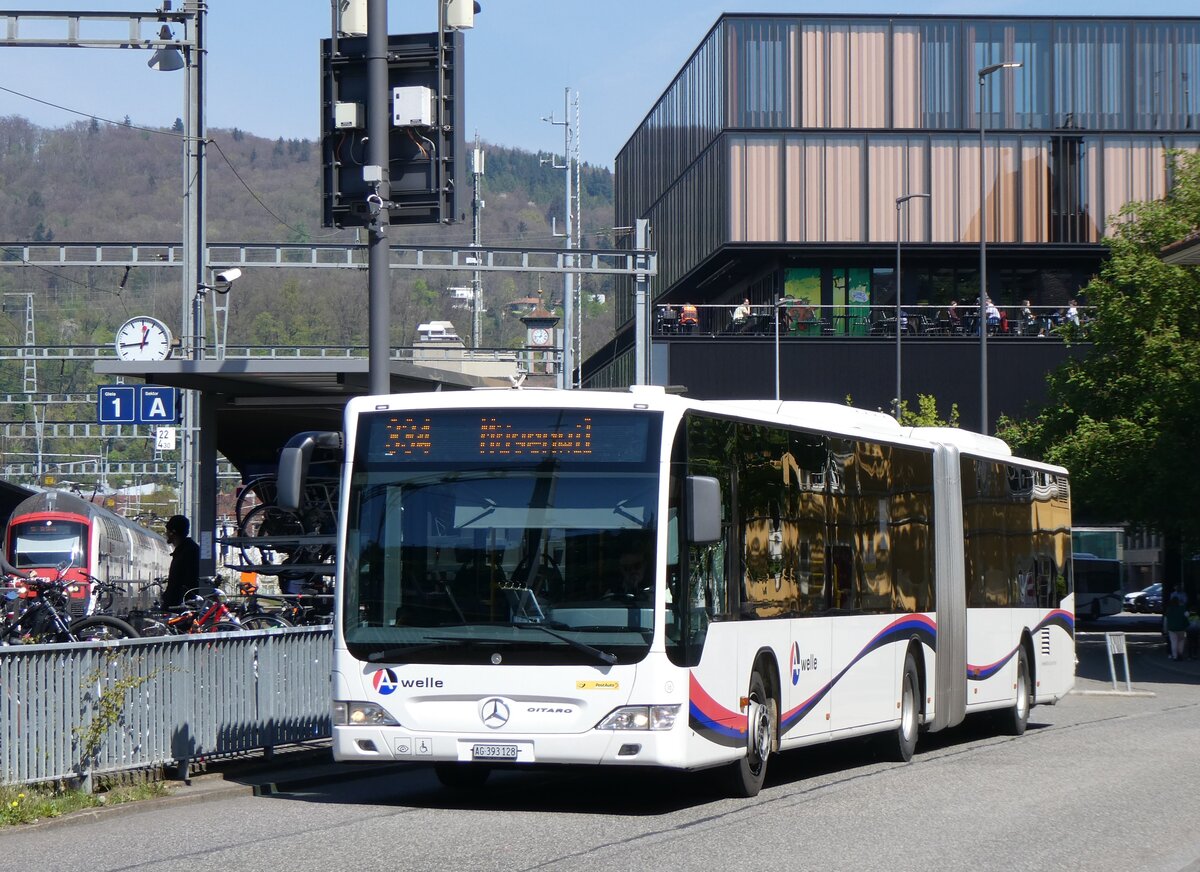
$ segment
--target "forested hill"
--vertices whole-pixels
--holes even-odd
[[[178,242],[181,238],[183,163],[180,127],[145,130],[134,125],[83,121],[64,128],[41,128],[18,116],[0,118],[0,242]],[[355,233],[320,226],[320,149],[317,141],[262,138],[242,129],[209,130],[207,228],[209,242],[355,242]],[[156,314],[177,329],[181,308],[178,271],[138,267],[121,283],[123,270],[107,268],[45,270],[9,266],[0,270],[0,292],[34,294],[38,345],[107,343],[123,319],[136,314]],[[363,271],[247,270],[230,302],[229,345],[365,345],[366,276]],[[563,229],[564,172],[542,164],[538,154],[483,144],[487,155],[481,237],[484,244],[560,247],[550,230],[552,219]],[[468,285],[470,275],[402,274],[393,277],[393,344],[411,344],[417,324],[437,317],[455,321],[462,335],[470,336],[469,313],[453,307],[447,284]],[[535,275],[484,274],[484,346],[508,348],[523,342],[522,324],[506,314],[505,304],[544,288],[546,303],[561,296],[562,278]],[[581,179],[583,247],[613,247],[612,177],[608,169],[583,165]],[[453,227],[391,228],[394,243],[458,244],[470,241],[470,191],[459,201],[469,220]],[[612,333],[611,298],[607,307],[590,301],[584,306],[584,352],[606,341]],[[0,319],[0,345],[22,344],[24,333],[8,304],[8,319]],[[583,284],[589,295],[609,291],[589,278]]]

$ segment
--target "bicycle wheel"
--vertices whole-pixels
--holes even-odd
[[[206,628],[203,632],[239,632],[244,630],[245,628],[241,623],[229,620],[224,620],[216,623],[211,626]]]
[[[248,541],[241,546],[244,563],[256,565],[277,563],[301,545],[299,540],[306,532],[302,521],[296,514],[274,506],[262,505],[250,510],[239,529],[239,535],[246,540],[267,540],[258,542]],[[294,537],[294,542],[287,539],[272,541],[278,537]]]
[[[140,634],[134,627],[124,621],[113,617],[97,615],[80,619],[70,624],[68,630],[73,637],[80,641],[98,641],[128,638],[139,638]]]
[[[241,625],[246,630],[278,629],[294,626],[291,622],[280,616],[271,614],[260,614],[241,618]]]
[[[127,622],[143,637],[158,637],[176,635],[177,631],[165,621],[149,615],[132,613],[127,618]]]
[[[274,505],[276,501],[277,489],[275,476],[268,475],[251,479],[241,490],[238,495],[235,508],[235,516],[237,524],[240,529],[250,511],[261,505]]]

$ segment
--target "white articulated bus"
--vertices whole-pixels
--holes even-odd
[[[448,786],[479,785],[496,766],[575,764],[726,768],[734,794],[755,795],[775,751],[876,732],[896,759],[910,760],[921,728],[941,731],[976,711],[997,711],[1011,733],[1023,733],[1032,705],[1054,703],[1070,691],[1074,674],[1069,491],[1066,470],[1015,458],[1000,440],[958,430],[902,427],[889,416],[821,403],[691,401],[651,387],[622,392],[513,389],[356,398],[346,406],[332,703],[336,759],[430,762]],[[294,506],[310,451],[326,434],[301,434],[280,460],[280,503]]]

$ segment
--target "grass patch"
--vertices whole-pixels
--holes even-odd
[[[31,823],[44,819],[59,817],[80,810],[137,801],[164,796],[170,792],[170,788],[162,782],[150,782],[142,784],[118,786],[96,794],[58,785],[0,786],[0,827]]]

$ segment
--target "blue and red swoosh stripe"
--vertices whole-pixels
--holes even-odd
[[[925,615],[916,614],[903,616],[881,630],[826,684],[794,708],[782,714],[780,720],[781,736],[789,731],[822,700],[853,666],[869,653],[883,646],[915,638],[936,651],[937,624]],[[742,746],[746,743],[746,715],[724,707],[705,691],[693,672],[690,677],[690,699],[689,724],[692,729],[715,743],[729,747]],[[1019,648],[1015,648],[995,663],[983,665],[967,664],[968,680],[983,680],[993,675],[1014,657]],[[1053,610],[1032,629],[1034,633],[1048,626],[1057,626],[1073,636],[1075,619],[1069,611]]]
[[[881,647],[900,641],[906,642],[914,636],[930,647],[936,649],[936,623],[926,616],[917,614],[903,616],[880,630],[833,679],[799,705],[781,716],[780,728],[783,735],[798,723],[836,684],[856,663],[869,653]],[[746,740],[746,714],[727,709],[711,697],[699,683],[693,672],[690,678],[690,699],[689,724],[691,728],[715,743],[731,747],[744,745]]]
[[[980,681],[990,678],[1006,665],[1017,653],[1019,649],[1019,644],[1000,659],[992,663],[976,665],[968,663],[967,668],[967,676],[969,681]],[[1071,613],[1061,609],[1052,611],[1031,630],[1035,634],[1047,626],[1058,626],[1070,635],[1074,633],[1074,618]]]

